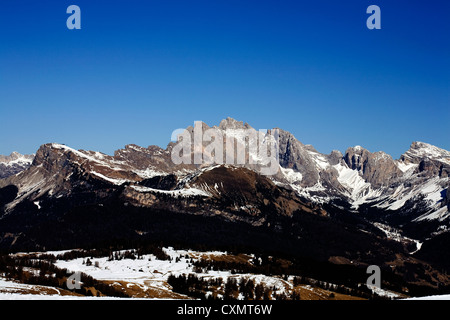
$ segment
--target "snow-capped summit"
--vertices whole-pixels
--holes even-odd
[[[33,160],[34,156],[35,155],[23,155],[15,151],[8,156],[6,156],[0,155],[0,163],[8,164],[17,163],[29,163]]]
[[[30,166],[33,160],[34,155],[23,155],[17,152],[13,152],[8,156],[0,155],[0,179],[5,178],[18,173],[24,170]]]
[[[450,165],[450,151],[442,149],[430,144],[422,142],[413,142],[410,147],[410,149],[401,156],[401,160],[407,163],[418,163],[424,159],[436,160]]]

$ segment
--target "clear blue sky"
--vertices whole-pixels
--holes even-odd
[[[370,0],[249,1],[239,0],[81,1],[1,0],[0,8],[0,155],[12,152],[33,153],[44,143],[57,142],[79,149],[102,151],[109,154],[127,144],[166,146],[174,129],[186,127],[199,119],[213,126],[228,116],[246,122],[258,129],[279,127],[291,132],[303,143],[314,145],[319,152],[328,153],[334,149],[344,151],[348,146],[361,145],[372,151],[384,150],[395,158],[408,149],[411,141],[423,141],[450,150],[450,1],[444,0]],[[370,30],[366,28],[367,6],[375,4],[381,8],[381,30]],[[81,30],[68,30],[66,8],[74,3],[81,8]]]

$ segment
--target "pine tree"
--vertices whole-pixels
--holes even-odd
[[[254,296],[254,287],[255,287],[253,279],[249,279],[246,283],[245,285],[244,294],[244,298],[247,300],[253,300]]]
[[[236,279],[231,277],[228,277],[224,288],[224,300],[229,300],[234,299],[234,294],[237,290],[238,292],[238,287]]]
[[[255,300],[261,300],[264,296],[264,285],[261,283],[260,283],[256,285],[255,290]]]

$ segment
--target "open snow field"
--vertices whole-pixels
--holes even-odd
[[[214,251],[202,252],[190,250],[177,250],[170,247],[162,249],[171,258],[167,260],[159,260],[152,254],[143,255],[137,259],[128,259],[114,260],[107,257],[91,258],[87,257],[68,260],[56,260],[55,265],[60,268],[64,268],[73,272],[82,272],[98,280],[104,281],[132,293],[133,299],[192,299],[192,298],[172,291],[171,287],[167,282],[169,275],[195,274],[198,278],[209,279],[223,278],[222,287],[229,277],[237,279],[238,283],[241,278],[252,279],[256,285],[262,283],[274,289],[274,294],[287,294],[294,289],[292,276],[285,278],[278,276],[268,276],[260,274],[235,274],[230,271],[218,271],[202,269],[194,266],[193,262],[203,259],[238,259],[250,262],[252,255],[239,255],[239,257],[230,255],[225,252]],[[130,299],[128,298],[74,296],[70,291],[52,287],[24,284],[5,279],[0,277],[0,300],[25,300],[48,299],[52,300],[91,299]],[[303,285],[297,288],[301,293],[302,299],[328,299],[330,292],[319,288],[315,288],[308,285]],[[450,300],[450,295],[412,298],[410,300]],[[392,298],[400,298],[396,293],[376,289],[377,293]],[[63,254],[69,250],[45,253],[54,255]],[[350,298],[336,294],[337,298]]]
[[[166,254],[170,256],[171,260],[160,260],[151,254],[144,255],[138,259],[111,260],[107,257],[91,258],[87,257],[70,260],[56,260],[55,265],[60,268],[64,268],[74,272],[82,272],[98,280],[106,281],[114,285],[125,287],[136,293],[135,298],[146,298],[150,296],[160,299],[189,299],[191,298],[171,291],[171,287],[167,282],[169,275],[178,275],[194,273],[197,277],[206,279],[213,278],[222,278],[224,284],[229,276],[239,279],[243,277],[254,280],[255,284],[262,282],[269,286],[278,288],[274,293],[282,293],[292,288],[292,284],[278,277],[252,274],[233,274],[229,271],[218,271],[199,269],[194,270],[193,262],[202,258],[227,256],[226,252],[211,251],[207,252],[200,252],[189,250],[176,250],[170,247],[163,249]],[[35,299],[39,298],[48,299],[88,299],[84,297],[64,296],[56,289],[39,286],[27,285],[2,279],[0,283],[0,299]],[[68,251],[47,252],[45,253],[57,255]],[[86,263],[89,258],[90,264]]]

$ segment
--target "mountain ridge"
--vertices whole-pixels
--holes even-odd
[[[393,194],[407,199],[410,188],[399,189],[400,184],[411,184],[411,179],[424,183],[432,177],[438,177],[439,191],[443,194],[441,203],[448,203],[445,191],[447,187],[444,181],[450,173],[450,152],[427,143],[416,141],[412,142],[410,147],[400,158],[395,160],[383,151],[371,152],[360,146],[349,147],[343,155],[340,151],[333,151],[329,154],[321,154],[313,146],[303,144],[287,131],[277,128],[279,132],[279,170],[271,179],[295,190],[302,196],[320,202],[328,201],[338,198],[344,199],[354,207],[373,200],[378,197],[381,202],[378,206],[390,207],[396,210],[401,207],[402,201],[394,201]],[[31,156],[24,157],[28,161],[25,165],[3,174],[3,178],[13,176],[30,167],[42,164],[43,152],[47,156],[57,149],[80,158],[80,162],[97,177],[119,184],[128,181],[138,182],[143,179],[151,178],[156,175],[179,174],[197,171],[201,166],[190,164],[173,165],[169,156],[175,144],[171,141],[165,149],[150,144],[147,148],[131,144],[115,151],[113,156],[93,151],[76,150],[62,144],[52,143],[42,145],[33,157],[34,162],[30,163]],[[230,118],[222,119],[219,126],[210,127],[202,122],[202,132],[212,127],[223,131],[230,130],[255,130],[249,124]],[[9,157],[0,156],[0,166],[9,159],[10,163],[23,156],[13,152]],[[188,131],[192,132],[194,128],[188,127]],[[245,166],[254,170],[254,166]],[[55,158],[55,164],[59,159]],[[432,197],[437,197],[434,193]]]
[[[169,142],[166,149],[151,145],[146,148],[130,144],[116,151],[113,156],[94,151],[78,150],[56,143],[43,144],[37,151],[30,165],[19,172],[0,180],[0,247],[7,248],[64,247],[89,244],[114,238],[129,238],[164,239],[233,245],[261,246],[293,254],[333,261],[357,261],[362,264],[375,263],[385,264],[396,255],[420,264],[414,256],[422,256],[438,264],[442,262],[428,243],[443,241],[448,234],[450,205],[447,151],[421,142],[413,142],[402,158],[395,160],[383,151],[371,152],[360,146],[349,147],[343,155],[339,150],[324,155],[310,145],[303,144],[290,133],[281,129],[277,129],[279,162],[275,175],[263,175],[259,173],[259,164],[249,164],[249,159],[258,158],[246,144],[242,130],[257,131],[248,124],[229,118],[212,127],[200,122],[201,128],[187,127],[190,133],[200,129],[202,133],[214,127],[225,134],[224,146],[228,142],[242,143],[247,152],[244,163],[187,163],[173,164],[171,156],[177,146],[175,141]],[[191,148],[189,156],[191,160],[209,145],[202,141],[199,149]],[[225,234],[216,239],[210,228],[222,230]],[[273,129],[261,134],[267,144]],[[432,150],[432,157],[426,157],[426,150]]]

